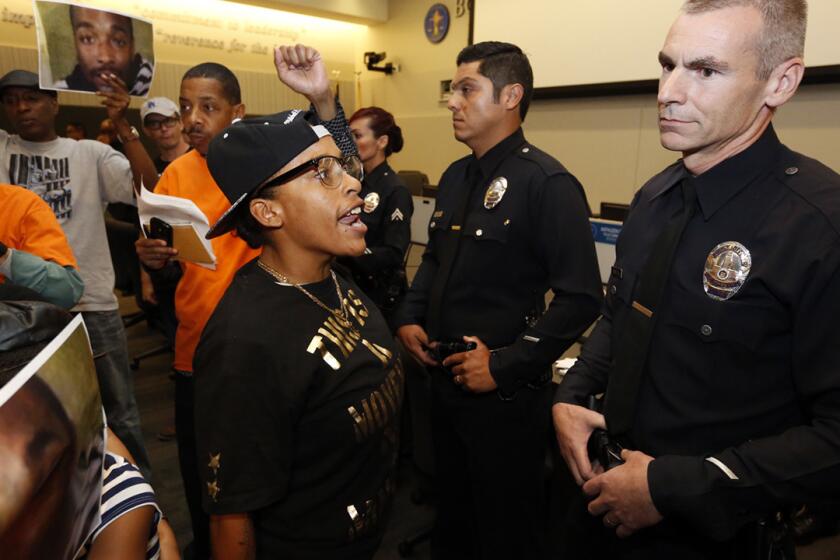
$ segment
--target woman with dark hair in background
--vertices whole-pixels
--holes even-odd
[[[350,118],[350,127],[364,167],[365,175],[360,196],[365,201],[361,217],[368,229],[365,238],[367,248],[362,256],[341,259],[340,263],[349,268],[357,284],[378,305],[390,326],[392,313],[407,289],[404,262],[411,236],[411,219],[413,211],[413,204],[410,192],[398,175],[388,164],[387,157],[403,148],[403,139],[400,127],[396,125],[393,115],[377,106],[358,109]]]
[[[356,155],[343,156],[324,126],[312,123],[313,114],[291,111],[234,123],[211,141],[206,160],[213,178],[232,205],[207,234],[211,238],[233,229],[252,247],[262,247],[262,255],[240,268],[204,329],[195,356],[195,418],[204,508],[210,515],[211,541],[214,559],[293,558],[300,560],[370,560],[380,544],[394,490],[403,376],[394,340],[381,314],[353,282],[332,270],[335,256],[357,257],[365,251],[365,225],[360,221],[362,164]]]

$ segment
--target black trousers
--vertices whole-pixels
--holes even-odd
[[[569,509],[567,519],[555,529],[561,532],[561,549],[557,555],[557,559],[570,560],[582,559],[591,560],[740,560],[795,560],[795,553],[792,541],[787,539],[782,543],[783,553],[768,554],[759,541],[757,523],[752,523],[741,529],[733,539],[724,542],[714,541],[699,534],[690,527],[677,521],[667,519],[655,526],[642,530],[626,539],[618,539],[613,529],[605,528],[600,517],[592,517],[585,508],[589,500],[581,492]]]
[[[513,401],[502,401],[495,391],[478,395],[466,392],[452,382],[451,373],[435,368],[431,373],[431,421],[435,455],[438,492],[438,515],[431,542],[432,558],[438,560],[542,559],[546,557],[546,505],[545,462],[550,421],[551,387],[521,389]]]
[[[205,513],[202,507],[202,489],[199,475],[196,445],[194,413],[194,381],[192,377],[179,372],[176,375],[175,416],[176,435],[179,463],[187,504],[189,510],[193,534],[193,557],[202,560],[210,558],[209,516]]]

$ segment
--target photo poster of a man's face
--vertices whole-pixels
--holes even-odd
[[[100,504],[102,492],[102,471],[105,441],[103,411],[92,353],[83,320],[80,314],[29,361],[23,361],[20,371],[11,370],[11,378],[4,374],[0,395],[0,555],[4,560],[40,558],[62,560],[73,559],[95,527],[100,523]]]
[[[40,85],[42,89],[91,93],[111,90],[106,76],[116,75],[124,82],[130,95],[147,97],[152,81],[155,67],[153,26],[151,21],[120,12],[71,3],[41,0],[33,0],[38,45]]]

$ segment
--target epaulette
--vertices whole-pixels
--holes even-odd
[[[784,147],[780,158],[773,172],[775,177],[819,212],[824,215],[835,231],[840,235],[840,175],[819,161],[788,149]]]
[[[517,157],[533,162],[538,165],[541,170],[548,176],[560,174],[569,174],[568,170],[555,158],[539,149],[529,143],[525,143],[516,150]]]

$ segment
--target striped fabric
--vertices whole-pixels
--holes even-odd
[[[353,155],[358,155],[358,151],[347,121],[343,107],[336,96],[336,116],[332,119],[327,121],[321,120],[321,122],[330,133],[337,146],[345,157]],[[310,105],[311,112],[315,110],[314,105]]]
[[[103,470],[103,491],[100,511],[101,515],[101,521],[76,557],[79,560],[86,558],[91,545],[106,527],[121,516],[137,508],[150,505],[154,507],[155,511],[150,529],[146,552],[146,560],[156,560],[160,559],[160,553],[157,530],[161,516],[161,512],[155,501],[153,489],[145,480],[137,467],[127,461],[121,456],[107,452],[105,456]]]
[[[145,96],[149,91],[153,75],[153,66],[146,58],[141,58],[141,63],[130,91],[130,95],[141,96]]]

